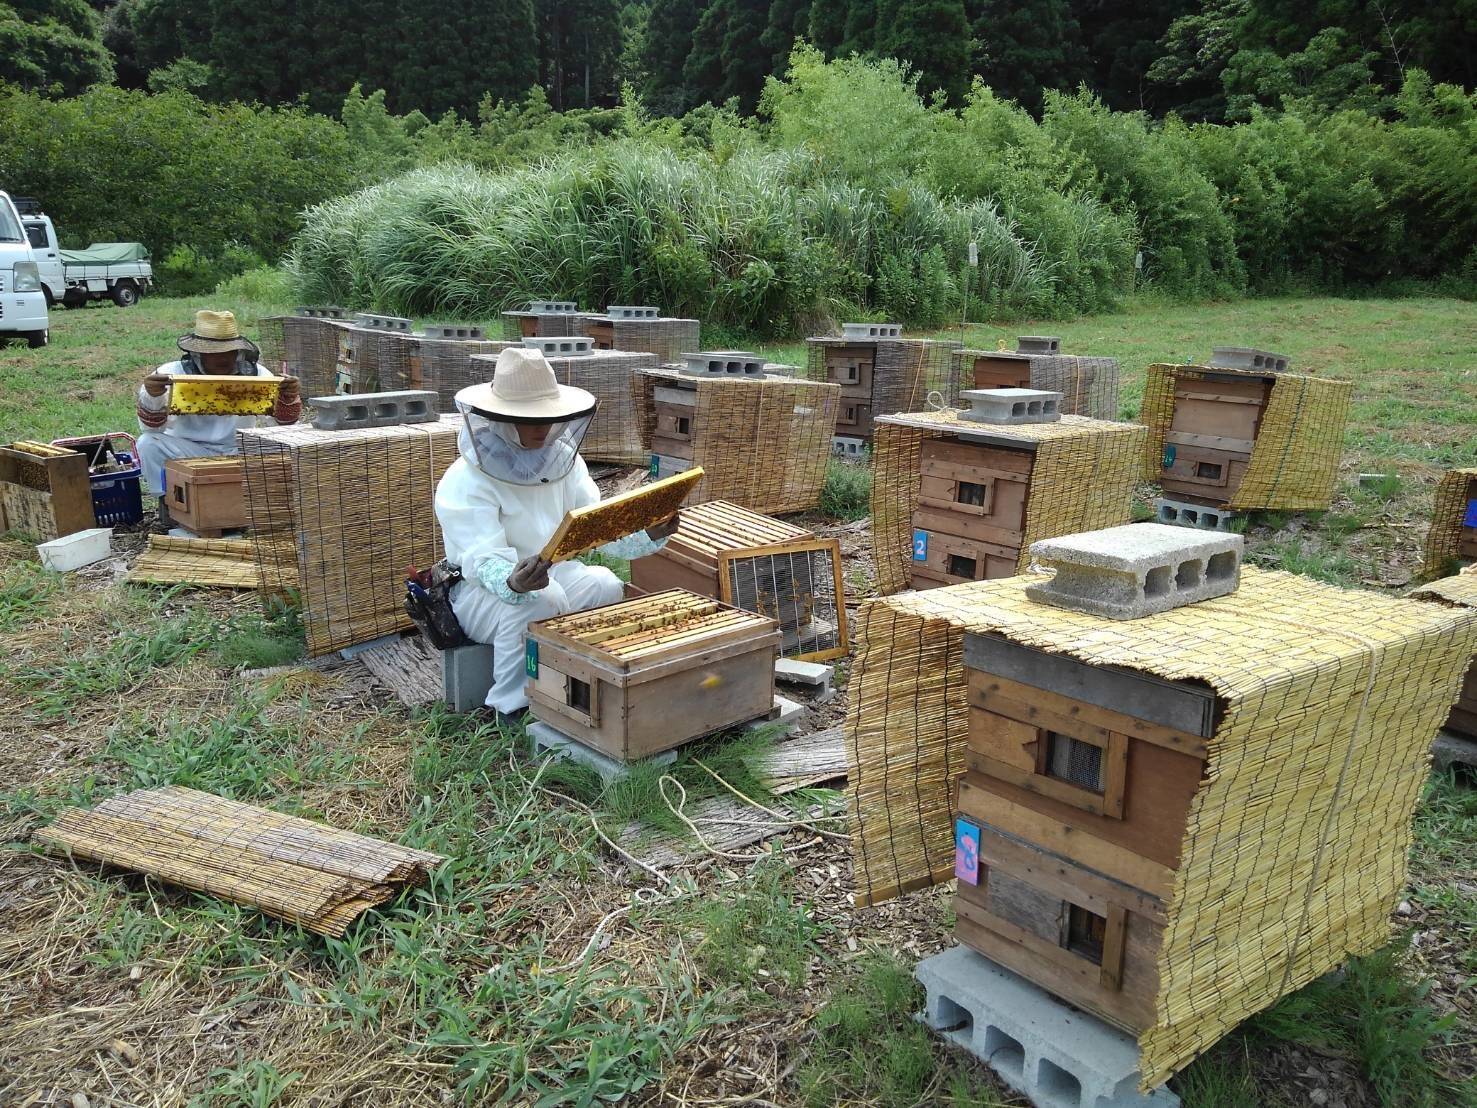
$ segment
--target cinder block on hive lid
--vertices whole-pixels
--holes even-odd
[[[842,323],[843,338],[873,341],[879,340],[896,340],[901,338],[901,325],[890,323]]]
[[[321,430],[335,431],[431,422],[438,420],[437,395],[434,391],[409,390],[400,391],[315,397],[309,399],[308,404],[314,409],[313,426]]]
[[[1060,339],[1055,336],[1018,336],[1016,353],[1036,355],[1055,355],[1060,353]]]
[[[661,317],[660,308],[652,306],[615,305],[608,305],[605,313],[611,320],[652,319],[657,319]]]
[[[482,327],[448,324],[426,324],[423,329],[422,336],[429,339],[450,340],[466,340],[470,341],[483,340],[485,336]]]
[[[720,377],[763,377],[765,373],[765,360],[754,353],[741,351],[716,351],[684,354],[685,364],[682,371],[688,375]]]
[[[1134,619],[1229,593],[1237,589],[1244,540],[1238,534],[1198,531],[1155,523],[1133,524],[1034,542],[1029,549],[1034,560],[1056,571],[1051,580],[1026,586],[1027,595],[1040,602],[1115,619]]]
[[[384,330],[410,333],[413,328],[413,321],[408,318],[387,316],[374,313],[358,312],[355,316],[355,322],[362,327]]]
[[[534,314],[571,314],[576,312],[577,306],[575,302],[543,300],[529,301],[527,312]]]
[[[970,409],[960,412],[960,418],[969,421],[1001,425],[1042,423],[1060,421],[1062,392],[1017,388],[995,389],[965,390],[961,394],[971,405]]]
[[[587,356],[593,354],[593,339],[586,337],[563,336],[559,337],[540,337],[528,337],[522,340],[524,346],[541,351],[546,358],[563,358]]]
[[[1290,363],[1289,355],[1249,348],[1229,347],[1214,347],[1209,365],[1212,368],[1222,368],[1246,370],[1259,370],[1269,372],[1284,372],[1288,370]]]

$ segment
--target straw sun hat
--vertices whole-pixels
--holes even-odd
[[[558,384],[552,367],[540,351],[521,347],[511,347],[498,354],[492,381],[463,388],[454,396],[457,406],[495,420],[516,423],[554,423],[589,415],[596,408],[596,398],[586,390]]]
[[[234,351],[245,351],[253,355],[258,354],[258,348],[249,340],[241,336],[234,314],[229,311],[198,310],[196,314],[193,332],[178,339],[178,346],[182,351],[201,354]]]

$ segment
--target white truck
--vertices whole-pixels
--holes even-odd
[[[94,243],[84,250],[64,250],[60,248],[53,223],[35,202],[23,198],[18,205],[27,235],[35,255],[48,304],[60,303],[67,307],[81,306],[90,300],[110,299],[120,307],[133,306],[150,286],[153,275],[147,250],[141,243]]]
[[[49,321],[47,300],[41,284],[38,266],[18,213],[8,194],[0,191],[0,342],[12,338],[25,339],[32,348],[46,346],[49,336]]]

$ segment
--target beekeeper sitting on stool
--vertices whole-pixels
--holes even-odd
[[[595,412],[597,400],[584,390],[558,384],[551,366],[539,351],[514,346],[499,354],[492,382],[461,389],[454,402],[466,420],[459,436],[459,455],[438,484],[433,505],[443,534],[447,562],[459,568],[464,578],[450,591],[451,605],[467,638],[493,646],[493,682],[485,703],[497,711],[499,721],[517,721],[526,710],[525,633],[529,623],[566,613],[617,603],[623,598],[623,584],[609,569],[573,561],[552,564],[539,556],[568,511],[598,502],[602,497],[578,451]],[[669,521],[600,547],[602,554],[629,560],[660,550],[680,522],[675,514]]]
[[[163,471],[166,460],[235,454],[237,450],[236,430],[258,426],[257,416],[205,415],[168,415],[170,377],[193,374],[256,376],[273,376],[269,370],[258,365],[260,352],[256,345],[240,335],[233,312],[203,310],[196,312],[194,330],[177,341],[183,357],[161,366],[144,379],[138,393],[137,412],[141,433],[137,441],[143,479],[150,492],[162,497],[165,486]],[[272,417],[277,424],[295,424],[302,413],[298,379],[283,375]],[[162,501],[159,514],[165,518]]]

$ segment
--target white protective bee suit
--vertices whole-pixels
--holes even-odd
[[[467,419],[458,439],[460,455],[438,483],[434,503],[448,562],[460,568],[464,578],[451,592],[451,605],[467,637],[493,646],[493,681],[485,704],[507,714],[526,707],[525,638],[528,624],[562,614],[615,603],[623,598],[623,583],[608,569],[571,560],[553,565],[546,588],[521,594],[510,589],[507,579],[519,562],[540,552],[568,511],[598,502],[602,498],[577,450],[593,414],[594,398],[581,390],[557,385],[551,368],[539,352],[512,347],[499,357],[493,385],[472,386],[457,395],[457,405]],[[559,416],[542,447],[530,449],[521,446],[515,423],[495,418],[498,413],[519,411],[519,397],[532,389],[543,390],[544,407],[528,402],[531,409]],[[619,558],[643,557],[666,545],[640,532],[602,547],[601,552]]]

